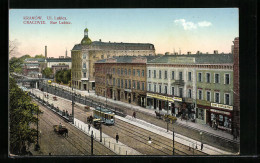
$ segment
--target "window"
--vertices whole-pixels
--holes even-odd
[[[131,75],[131,69],[128,70],[128,75]]]
[[[206,73],[206,82],[209,83],[210,83],[210,73]]]
[[[120,75],[120,70],[119,68],[117,74]]]
[[[204,110],[199,108],[197,108],[197,118],[203,120],[204,120]]]
[[[86,77],[86,73],[84,71],[83,76],[85,79]]]
[[[210,99],[211,95],[210,91],[207,91],[207,101],[211,101],[211,97]]]
[[[188,89],[188,98],[192,98],[192,90],[190,89]]]
[[[159,79],[161,79],[161,70],[159,70]]]
[[[148,87],[148,91],[151,91],[151,84],[149,84]]]
[[[138,68],[137,73],[140,78],[140,70]]]
[[[142,83],[142,89],[144,92],[144,83]]]
[[[83,54],[83,59],[86,59],[86,53]]]
[[[86,63],[83,63],[83,67],[85,70],[86,66]]]
[[[142,70],[142,77],[144,77],[144,70]]]
[[[167,79],[167,71],[165,71],[165,79]]]
[[[174,79],[174,71],[172,71],[172,79]]]
[[[123,88],[123,79],[121,79],[121,88]]]
[[[140,90],[140,83],[141,82],[137,81],[137,89]]]
[[[125,79],[125,89],[127,89],[127,79]]]
[[[127,75],[127,69],[125,69],[125,75]]]
[[[188,81],[191,81],[191,72],[188,72]]]
[[[161,85],[159,85],[159,93],[161,93]]]
[[[123,69],[121,69],[121,75],[123,75]]]
[[[230,105],[230,94],[225,94],[225,103],[226,105]]]
[[[179,80],[182,80],[182,72],[179,72]]]
[[[225,84],[230,84],[230,75],[229,74],[225,74]]]
[[[167,94],[167,86],[165,86],[165,94]]]
[[[179,88],[179,97],[183,97],[183,88]]]
[[[156,83],[154,86],[154,92],[156,92]]]
[[[156,70],[154,70],[154,78],[156,78]]]
[[[128,84],[129,82],[129,89],[131,89],[131,80],[129,80]]]
[[[172,87],[172,94],[174,97],[174,87]]]
[[[198,73],[198,82],[202,82],[202,73]]]
[[[101,58],[104,59],[104,55],[101,55]]]
[[[215,83],[219,83],[219,74],[215,74]]]
[[[218,96],[220,96],[218,91],[217,93],[216,91],[215,96],[215,101],[216,103],[220,103],[220,97]]]
[[[151,76],[151,70],[149,70],[148,73],[148,78],[152,77]]]
[[[115,74],[115,68],[113,68],[113,74]]]
[[[200,90],[198,91],[199,95],[199,99],[202,100],[202,90]]]
[[[120,87],[120,79],[118,79],[117,82],[117,86]]]
[[[133,87],[135,90],[135,81],[133,81]]]
[[[115,86],[115,78],[113,78],[113,86]]]
[[[133,76],[135,76],[135,69],[133,69]]]

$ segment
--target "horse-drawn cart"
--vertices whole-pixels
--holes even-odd
[[[65,134],[65,136],[68,136],[68,130],[63,124],[62,126],[58,125],[53,125],[54,131],[55,132],[58,134],[62,135]]]

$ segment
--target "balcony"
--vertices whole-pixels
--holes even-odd
[[[176,80],[171,84],[175,85],[184,86],[184,80]]]

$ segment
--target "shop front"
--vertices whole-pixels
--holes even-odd
[[[153,109],[166,113],[168,109],[168,113],[171,114],[172,106],[174,106],[174,100],[170,97],[158,94],[148,93],[147,94],[147,104],[146,108]]]
[[[203,124],[209,124],[210,122],[210,115],[211,103],[208,101],[201,100],[197,100],[196,116],[196,123]]]
[[[211,103],[210,116],[210,124],[212,128],[217,129],[224,130],[228,132],[231,132],[232,130],[232,117],[233,107],[228,105],[219,104],[213,103]]]

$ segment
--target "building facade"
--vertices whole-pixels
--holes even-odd
[[[155,55],[155,49],[153,44],[130,43],[126,43],[104,42],[100,41],[102,40],[92,42],[88,35],[88,31],[87,27],[84,31],[84,37],[81,42],[81,44],[76,44],[71,51],[72,65],[72,87],[82,90],[95,90],[95,62],[99,60],[106,59],[113,57],[122,56],[148,56]]]

